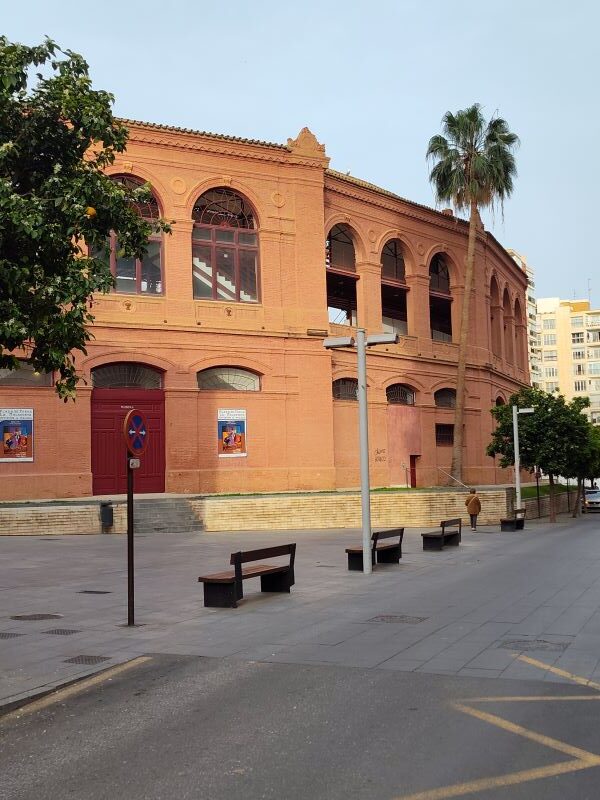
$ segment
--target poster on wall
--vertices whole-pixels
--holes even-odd
[[[15,408],[0,408],[0,462],[11,462],[16,461],[33,462],[33,409]]]
[[[219,457],[243,457],[247,456],[246,442],[246,409],[218,409],[218,453]]]

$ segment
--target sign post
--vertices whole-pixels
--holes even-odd
[[[128,626],[134,626],[134,513],[133,502],[134,480],[134,470],[140,467],[140,457],[146,451],[148,444],[148,430],[145,415],[136,409],[132,409],[126,415],[123,426],[123,432],[126,445],[127,497],[127,562],[128,606]]]

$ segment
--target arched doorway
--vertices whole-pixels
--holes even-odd
[[[135,475],[135,493],[159,493],[165,491],[165,406],[161,372],[155,369],[139,363],[126,362],[104,365],[92,370],[91,429],[91,452],[93,495],[124,494],[126,490],[126,450],[123,435],[123,421],[128,411],[135,407],[146,414],[150,436],[148,448]]]

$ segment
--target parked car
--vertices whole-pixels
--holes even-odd
[[[600,490],[586,490],[584,496],[582,503],[582,509],[583,513],[595,511],[600,511]]]

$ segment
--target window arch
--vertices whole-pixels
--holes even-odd
[[[387,387],[386,392],[387,401],[391,404],[410,405],[415,405],[416,395],[415,390],[405,384],[397,383]]]
[[[154,232],[148,239],[147,252],[141,259],[137,258],[120,256],[117,235],[113,232],[109,236],[110,256],[110,268],[115,280],[114,291],[118,293],[135,294],[163,294],[164,288],[162,261],[162,234]],[[153,193],[147,201],[132,203],[132,206],[142,218],[151,223],[157,221],[161,216],[158,200]],[[110,177],[113,181],[120,184],[129,192],[136,190],[145,185],[144,181],[134,176],[128,175],[115,175]]]
[[[193,207],[192,256],[193,291],[194,299],[255,303],[259,301],[258,278],[259,252],[256,216],[249,202],[240,194],[229,188],[219,187],[208,190],[200,196]]]
[[[436,341],[452,341],[452,326],[450,280],[448,267],[443,254],[437,253],[432,258],[429,269],[430,288],[429,293],[431,338]]]
[[[445,408],[455,408],[456,402],[456,391],[451,388],[443,388],[436,391],[434,395],[434,399],[436,407]]]
[[[333,381],[332,386],[332,394],[334,399],[341,400],[357,401],[358,397],[358,380],[353,378],[342,378]]]
[[[110,389],[123,388],[154,390],[162,388],[162,373],[157,369],[135,362],[123,362],[104,365],[94,368],[91,373],[92,385],[94,389]]]
[[[197,384],[199,389],[204,390],[239,391],[252,391],[256,392],[260,391],[260,376],[254,372],[241,368],[229,366],[220,366],[202,370],[197,373]]]
[[[499,395],[496,399],[495,402],[495,406],[498,407],[502,406],[506,404],[504,399],[503,397]]]
[[[19,359],[19,368],[14,370],[5,368],[0,369],[0,387],[49,387],[53,385],[53,372],[39,372],[27,361]]]
[[[327,288],[327,299],[329,322],[334,324],[349,325],[356,325],[357,320],[356,265],[355,249],[350,226],[343,224],[337,224],[332,227],[326,239],[325,253]]]
[[[391,239],[385,245],[382,251],[381,260],[382,271],[381,280],[382,330],[386,333],[407,334],[407,290],[405,282],[405,266],[403,244],[399,239]]]

